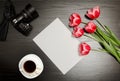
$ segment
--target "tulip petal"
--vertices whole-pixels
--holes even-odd
[[[100,14],[100,10],[99,6],[95,6],[97,7],[92,8],[87,11],[86,16],[92,20],[98,18]]]
[[[89,21],[85,27],[85,31],[89,33],[94,33],[95,32],[97,28],[95,24],[91,21],[90,22]]]
[[[78,26],[81,22],[81,18],[79,14],[75,13],[71,14],[71,16],[69,18],[69,25],[70,27],[74,27]]]
[[[88,55],[91,49],[91,48],[87,43],[83,42],[79,45],[79,49],[80,55]]]
[[[75,27],[73,30],[72,35],[77,38],[82,36],[84,34],[84,30],[80,27]]]

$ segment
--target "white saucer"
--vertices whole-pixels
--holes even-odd
[[[19,61],[19,67],[18,65],[19,69],[19,70],[23,76],[29,79],[32,79],[40,75],[42,72],[44,68],[42,60],[36,55],[34,54],[29,54],[25,56]],[[24,68],[25,61],[26,63],[28,61],[33,61],[35,63],[36,67],[36,69],[32,72],[31,73],[26,71]]]

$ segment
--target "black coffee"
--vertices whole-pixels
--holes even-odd
[[[32,61],[28,60],[30,61],[26,61],[24,64],[24,67],[25,71],[30,73],[34,72],[36,68],[36,64]]]

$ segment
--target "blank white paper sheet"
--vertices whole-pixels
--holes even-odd
[[[36,36],[33,40],[40,48],[50,59],[57,67],[63,74],[65,74],[74,66],[82,59],[80,58],[84,58],[83,57],[79,55],[78,50],[78,46],[80,43],[76,38],[72,37],[71,33],[65,25],[61,22],[59,18],[56,18],[53,22],[48,25],[45,29]]]

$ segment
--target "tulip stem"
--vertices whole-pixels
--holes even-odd
[[[82,22],[80,22],[86,25],[88,23]]]
[[[83,35],[85,36],[92,39],[96,41],[99,41],[93,37],[86,34]]]
[[[106,31],[106,29],[102,23],[100,23],[100,21],[96,19],[95,19],[98,24]]]
[[[100,52],[109,53],[105,50],[102,50],[92,49],[90,50]]]

